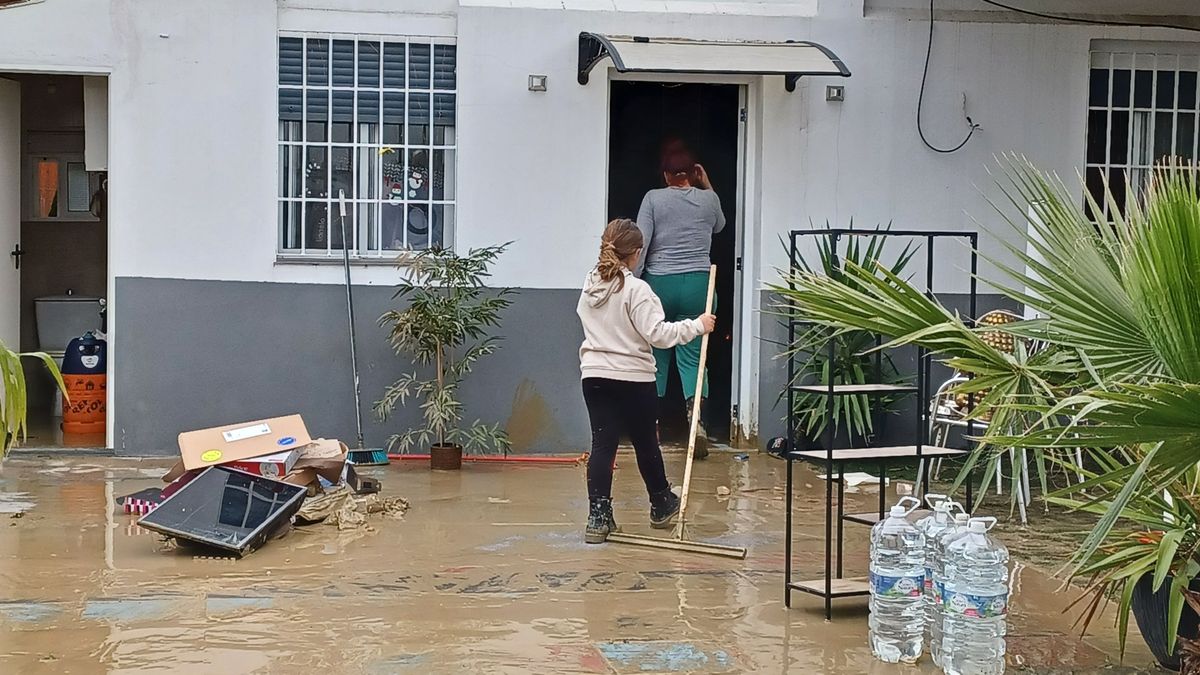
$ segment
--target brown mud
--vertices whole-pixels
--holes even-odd
[[[434,474],[420,461],[363,470],[383,482],[385,496],[402,496],[412,505],[403,519],[372,519],[370,528],[341,531],[331,525],[300,528],[240,560],[197,556],[164,543],[113,507],[113,497],[155,485],[167,461],[82,457],[70,459],[19,454],[0,465],[0,673],[293,673],[306,668],[328,673],[935,673],[932,663],[903,667],[876,663],[866,644],[866,598],[838,600],[833,621],[826,623],[819,599],[795,593],[791,610],[783,607],[783,462],[755,453],[745,462],[721,452],[696,467],[689,513],[693,538],[750,547],[745,561],[616,545],[588,546],[581,541],[586,507],[582,466],[466,465],[461,472]],[[1148,654],[1134,631],[1124,665],[1116,665],[1117,640],[1110,621],[1097,622],[1091,635],[1079,640],[1062,608],[1074,595],[1023,556],[1028,542],[1042,539],[1036,525],[1026,531],[1003,529],[1015,557],[1008,646],[1011,670],[1044,673],[1153,672]],[[824,483],[805,467],[797,470],[796,565],[802,578],[820,576]],[[648,532],[646,503],[632,456],[621,454],[616,484],[617,519],[627,531]],[[846,526],[847,575],[865,572],[868,528]],[[848,496],[850,509],[870,510],[879,495],[865,486]],[[667,457],[671,476],[681,475],[681,457]]]

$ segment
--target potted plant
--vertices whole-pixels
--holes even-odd
[[[42,361],[55,379],[56,384],[66,397],[65,386],[59,369],[54,359],[44,352],[19,353],[8,349],[4,342],[0,342],[0,422],[0,458],[6,455],[9,449],[19,440],[24,440],[27,432],[27,391],[24,373],[21,362],[21,358],[36,358]]]
[[[1084,582],[1086,592],[1075,603],[1084,605],[1081,615],[1084,631],[1104,604],[1116,597],[1120,650],[1124,653],[1129,617],[1131,612],[1148,647],[1163,667],[1180,670],[1180,651],[1176,638],[1197,639],[1200,617],[1193,608],[1185,604],[1185,590],[1200,590],[1200,519],[1195,508],[1200,502],[1200,468],[1193,464],[1158,494],[1138,494],[1118,509],[1118,524],[1107,531],[1097,548],[1072,573],[1072,578]],[[1144,452],[1140,449],[1121,449],[1113,451],[1092,451],[1089,458],[1096,472],[1064,462],[1070,472],[1082,471],[1089,479],[1090,490],[1101,495],[1085,502],[1059,491],[1047,496],[1047,501],[1102,516],[1112,510],[1112,499],[1125,488],[1124,469],[1140,464]]]
[[[472,249],[465,254],[439,248],[427,249],[404,259],[406,274],[393,296],[405,306],[384,313],[378,323],[388,330],[388,340],[396,353],[411,358],[414,368],[387,387],[382,398],[374,406],[377,415],[385,420],[397,407],[413,399],[419,402],[425,424],[390,437],[388,447],[403,453],[419,448],[429,448],[432,468],[443,470],[460,469],[464,447],[468,451],[507,450],[510,446],[508,435],[496,424],[487,425],[479,421],[463,426],[459,388],[477,360],[496,352],[500,338],[487,333],[499,324],[499,314],[511,304],[509,289],[487,289],[484,284],[491,266],[508,244]]]
[[[802,361],[790,384],[846,384],[897,383],[902,380],[889,354],[871,354],[877,345],[873,334],[862,330],[834,329],[824,325],[810,325],[803,330],[778,358],[789,359],[800,355]],[[884,417],[903,398],[895,395],[879,396],[838,396],[830,419],[827,396],[798,392],[793,398],[794,416],[800,423],[795,441],[798,445],[819,446],[830,423],[834,425],[835,445],[839,447],[857,447],[870,443]],[[802,256],[797,262],[801,270],[841,279],[843,283],[856,286],[853,278],[842,274],[848,265],[865,269],[876,269],[884,251],[885,237],[864,231],[864,235],[848,237],[844,251],[832,251],[828,237],[818,237],[817,263],[813,265]],[[910,245],[901,250],[888,270],[899,277],[915,253]],[[777,315],[789,318],[796,314],[796,308],[787,302],[785,293],[776,307]],[[779,403],[786,399],[785,392],[780,392]],[[830,359],[830,343],[834,353]]]

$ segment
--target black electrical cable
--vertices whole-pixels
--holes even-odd
[[[1093,25],[1131,27],[1148,27],[1174,29],[1187,31],[1200,32],[1200,27],[1195,27],[1159,22],[1136,22],[1093,19],[1063,15],[1052,14],[1016,7],[997,0],[979,0],[986,4],[1010,11],[1035,17],[1058,21]]]
[[[924,145],[935,152],[943,154],[949,154],[957,151],[966,145],[972,137],[975,131],[981,127],[972,121],[971,117],[964,114],[969,128],[967,136],[957,145],[951,148],[940,148],[933,145],[928,141],[923,131],[922,120],[923,97],[924,97],[932,49],[934,26],[934,6],[935,0],[929,0],[929,32],[925,59],[918,100],[916,115],[916,123],[919,136]]]

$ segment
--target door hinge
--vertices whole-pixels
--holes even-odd
[[[731,408],[731,415],[734,420],[737,421],[739,417],[739,408],[738,404],[733,404]]]
[[[739,121],[743,123],[747,121],[747,109],[743,107],[739,111]]]
[[[741,271],[743,267],[742,257],[735,257],[735,268],[737,271]]]
[[[20,270],[21,258],[26,252],[21,247],[18,242],[10,253],[13,259],[15,269]]]

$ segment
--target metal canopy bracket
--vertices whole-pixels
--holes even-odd
[[[849,77],[851,73],[842,61],[831,50],[817,43],[802,41],[767,42],[757,41],[716,41],[675,38],[657,38],[609,35],[581,31],[579,38],[577,79],[580,85],[588,84],[591,70],[606,58],[611,59],[613,67],[619,72],[740,75],[783,75],[786,91],[793,92],[801,76],[828,76]]]

